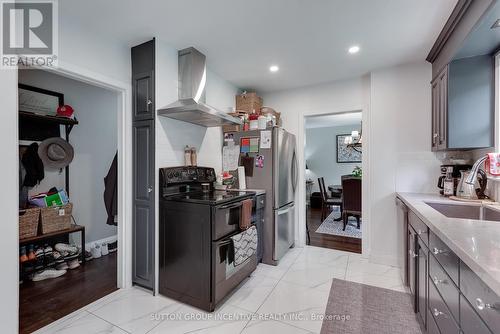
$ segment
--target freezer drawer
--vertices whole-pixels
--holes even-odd
[[[274,215],[275,217],[275,244],[273,257],[276,261],[282,258],[293,244],[294,242],[294,223],[295,211],[294,202],[275,211]]]

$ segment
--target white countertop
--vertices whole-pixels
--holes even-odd
[[[480,220],[449,218],[426,204],[426,202],[441,203],[459,205],[467,205],[482,206],[478,203],[474,203],[454,201],[436,194],[400,193],[396,194],[421,220],[427,224],[431,231],[435,233],[446,245],[490,287],[496,294],[500,296],[500,222]],[[484,205],[495,209],[499,211],[499,205]]]

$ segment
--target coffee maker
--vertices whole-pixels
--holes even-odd
[[[444,196],[444,182],[447,176],[447,174],[451,174],[453,181],[454,186],[453,187],[453,195],[456,195],[457,187],[461,177],[461,172],[469,170],[473,167],[471,165],[463,164],[445,164],[440,166],[441,175],[438,179],[438,185],[437,185],[440,190],[440,194]]]

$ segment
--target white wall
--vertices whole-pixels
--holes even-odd
[[[70,166],[70,198],[73,205],[73,215],[77,223],[86,227],[86,241],[90,242],[115,236],[118,228],[106,224],[107,216],[103,200],[104,184],[103,179],[106,175],[117,150],[118,93],[114,92],[70,79],[46,71],[36,70],[21,70],[19,74],[19,82],[41,88],[59,92],[64,94],[65,102],[73,107],[79,124],[74,127],[70,135],[70,142],[74,148],[75,156]],[[64,172],[60,175],[58,171],[47,171],[44,180],[30,191],[30,194],[44,192],[54,186],[64,188]]]
[[[402,241],[402,227],[396,220],[394,197],[395,191],[408,192],[436,192],[435,184],[438,176],[440,163],[435,154],[430,151],[431,105],[431,92],[429,84],[431,79],[431,64],[423,63],[395,67],[372,72],[371,77],[371,135],[369,139],[371,143],[371,153],[374,158],[370,160],[371,186],[371,257],[378,262],[396,264],[398,257],[398,243]]]
[[[0,235],[0,243],[2,247],[0,254],[0,265],[2,269],[2,277],[0,287],[0,294],[2,298],[0,305],[0,323],[2,323],[2,331],[6,333],[18,333],[18,281],[19,277],[18,242],[18,196],[3,196],[0,202],[0,207],[3,222]],[[1,136],[0,155],[2,159],[0,166],[0,181],[5,189],[18,189],[18,178],[19,172],[18,167],[19,155],[17,145],[18,128],[17,123],[17,72],[13,70],[1,70],[0,77],[0,117],[0,132]]]
[[[386,264],[397,265],[399,256],[397,247],[402,238],[399,234],[394,199],[396,191],[435,192],[435,184],[439,171],[440,162],[430,150],[431,105],[430,90],[431,66],[425,63],[403,65],[376,71],[362,78],[335,82],[322,85],[263,95],[265,103],[283,113],[284,127],[291,132],[297,134],[299,144],[298,148],[299,158],[304,157],[304,116],[358,110],[363,110],[363,172],[364,176],[363,199],[364,222],[363,227],[363,252],[370,255],[372,261]],[[299,203],[299,222],[297,239],[303,243],[305,239],[304,229],[305,211],[302,199]],[[298,198],[303,199],[305,175],[301,172]]]
[[[349,134],[354,130],[360,131],[360,123],[343,126],[312,128],[306,129],[306,137],[305,158],[309,168],[306,172],[306,178],[314,181],[313,191],[319,191],[319,186],[317,181],[318,177],[324,177],[326,186],[331,185],[337,185],[341,184],[341,175],[350,175],[356,166],[361,166],[361,162],[357,163],[338,163],[337,158],[336,145],[337,135]]]

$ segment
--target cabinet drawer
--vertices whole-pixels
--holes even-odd
[[[428,230],[429,232],[427,225],[423,222],[411,211],[409,211],[408,214],[408,220],[410,224],[413,228],[418,236],[424,243],[428,248],[429,245],[429,241],[428,237],[429,235]]]
[[[438,327],[441,334],[459,333],[459,328],[452,315],[451,312],[446,305],[431,279],[429,279],[429,302],[428,300],[430,312]]]
[[[459,285],[458,272],[459,262],[459,258],[450,250],[448,246],[437,237],[434,233],[430,232],[429,249],[430,251],[441,265],[449,276],[458,287]]]
[[[462,294],[460,304],[461,328],[464,334],[492,334],[483,321],[478,315]]]
[[[440,334],[440,332],[434,319],[429,309],[427,309],[427,334]]]
[[[444,301],[450,310],[457,321],[458,321],[459,317],[459,290],[437,261],[433,255],[430,256],[429,274],[430,278],[441,295]]]
[[[467,299],[479,315],[494,333],[500,333],[500,297],[495,294],[475,273],[462,262],[460,264],[460,278],[461,290],[466,299]]]

